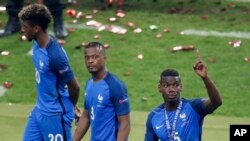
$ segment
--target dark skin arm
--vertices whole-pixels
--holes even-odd
[[[89,113],[85,108],[81,116],[78,124],[76,128],[75,132],[73,136],[73,140],[71,141],[80,141],[84,136],[88,130],[90,125]]]
[[[205,64],[202,60],[197,51],[197,60],[193,67],[196,74],[201,77],[206,87],[208,95],[209,98],[204,100],[205,108],[208,113],[211,113],[221,105],[222,105],[222,100],[219,92],[216,86],[212,80],[208,77],[207,72],[207,68]]]
[[[119,115],[118,120],[120,124],[120,125],[117,137],[117,141],[127,141],[130,131],[130,116],[129,114],[127,115],[120,116]]]
[[[80,89],[78,82],[75,77],[72,79],[72,80],[67,83],[69,94],[71,100],[74,106],[76,106],[77,102],[79,97]]]

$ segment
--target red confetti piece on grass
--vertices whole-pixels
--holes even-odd
[[[245,57],[244,60],[246,62],[250,62],[250,58],[249,57]]]
[[[75,16],[76,14],[76,10],[72,9],[67,9],[66,12],[68,16]]]
[[[12,87],[13,85],[13,83],[8,81],[6,81],[3,83],[3,87],[8,89]]]
[[[196,48],[192,45],[187,45],[189,46],[176,46],[171,49],[172,52],[183,51],[190,51],[195,49]]]
[[[234,47],[240,47],[242,42],[240,41],[242,40],[238,40],[234,41],[229,41],[228,44]]]

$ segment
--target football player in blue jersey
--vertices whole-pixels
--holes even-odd
[[[161,73],[158,88],[159,91],[162,95],[164,103],[160,105],[150,112],[147,119],[146,126],[145,141],[159,141],[157,140],[166,141],[202,141],[202,128],[204,117],[208,114],[210,114],[222,104],[222,102],[219,91],[217,89],[213,81],[208,77],[207,72],[207,68],[205,64],[199,56],[196,62],[193,67],[196,74],[201,77],[206,87],[208,95],[208,98],[204,99],[200,98],[190,99],[186,99],[182,98],[180,94],[182,89],[181,77],[177,71],[173,69],[166,69]]]
[[[51,21],[51,15],[47,7],[41,4],[32,4],[22,9],[19,14],[21,21],[22,28],[21,29],[22,33],[26,36],[28,41],[32,41],[33,45],[33,62],[35,69],[35,73],[37,94],[37,98],[36,103],[28,119],[26,127],[24,132],[23,141],[72,141],[71,125],[74,118],[74,114],[75,106],[78,100],[80,88],[73,72],[69,64],[69,61],[66,53],[62,46],[57,42],[56,38],[48,34],[47,31],[48,26]]]
[[[130,110],[129,99],[126,86],[118,77],[108,71],[105,66],[106,58],[104,47],[101,43],[97,42],[91,42],[86,45],[84,52],[85,60],[85,64],[87,69],[91,73],[92,77],[88,79],[85,85],[85,89],[84,108],[83,112],[76,129],[73,137],[73,141],[80,141],[84,136],[91,124],[91,141],[126,141],[128,138],[130,130]]]

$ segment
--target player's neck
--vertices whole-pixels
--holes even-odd
[[[179,99],[175,101],[171,101],[165,102],[165,106],[167,111],[171,111],[176,110],[179,105],[180,101],[180,99]]]
[[[105,70],[103,70],[95,74],[93,74],[93,78],[94,82],[97,82],[105,78],[105,77],[107,73],[107,71]]]
[[[39,45],[41,48],[45,48],[49,42],[50,38],[49,38],[48,34],[40,34],[42,35],[38,36],[36,40]]]

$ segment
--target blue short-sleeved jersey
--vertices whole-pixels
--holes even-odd
[[[69,65],[68,58],[63,48],[58,44],[56,39],[51,36],[48,45],[44,48],[40,48],[37,42],[33,40],[33,61],[35,69],[35,75],[37,86],[37,98],[36,103],[28,119],[23,137],[23,141],[31,141],[64,140],[64,141],[72,139],[71,124],[74,118],[74,106],[70,99],[66,83],[73,79],[74,75]]]
[[[62,106],[71,106],[69,107],[65,107],[65,111],[73,108],[73,104],[69,101],[69,96],[68,91],[66,87],[66,83],[73,79],[73,73],[69,65],[68,58],[64,50],[57,42],[52,36],[46,48],[40,48],[36,41],[33,41],[33,61],[35,69],[35,74],[37,85],[37,96],[36,107],[45,113],[61,112],[63,111]],[[59,95],[63,97],[65,97],[64,98],[61,104],[59,101]]]
[[[108,141],[116,141],[117,134],[119,126],[118,121],[118,116],[127,115],[130,111],[129,100],[127,92],[127,89],[124,83],[121,81],[114,75],[110,73],[107,73],[107,74],[103,80],[96,82],[94,82],[92,78],[87,81],[85,88],[85,93],[84,108],[88,110],[89,112],[91,123],[91,141],[101,141],[99,140]]]
[[[201,141],[201,137],[203,121],[204,118],[207,113],[205,112],[204,105],[201,99],[196,99],[190,100],[182,99],[183,103],[182,108],[179,115],[176,126],[175,136],[174,137],[174,141]],[[146,124],[146,128],[145,141],[159,141],[157,140],[165,141],[169,141],[165,117],[165,108],[164,104],[161,104],[149,113],[148,118]],[[173,111],[169,112],[168,113],[171,127],[173,123],[176,110]]]

